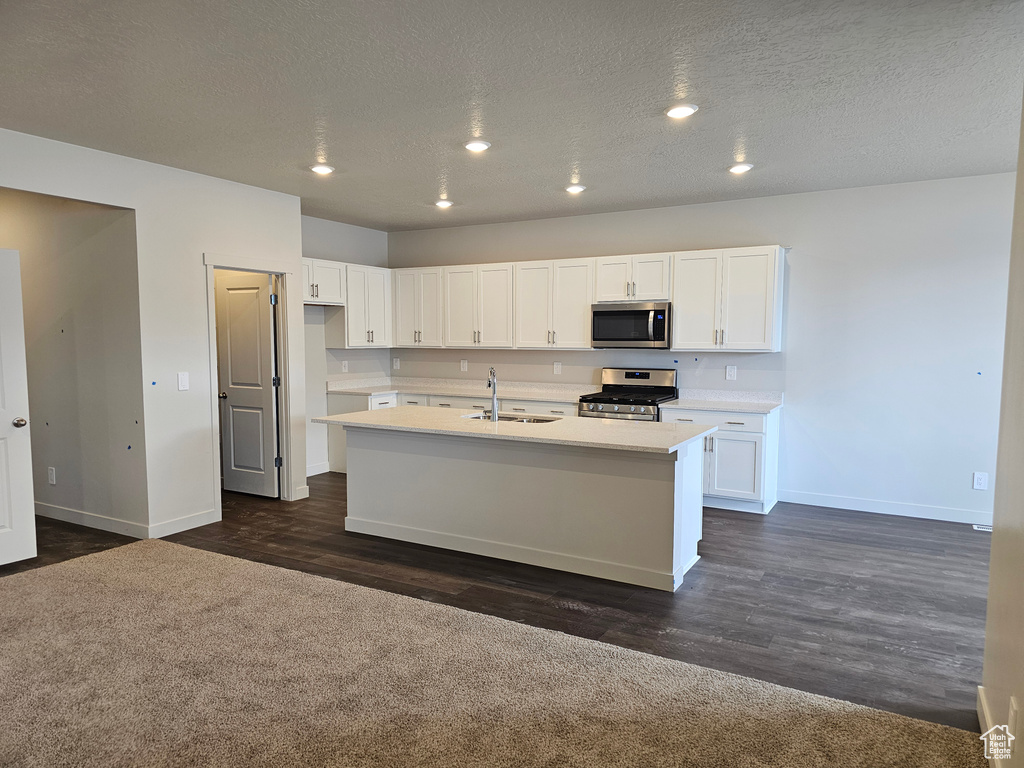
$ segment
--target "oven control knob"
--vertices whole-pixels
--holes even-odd
[[[614,411],[618,411],[620,406],[616,405],[614,406],[613,407]]]
[[[588,405],[588,409],[590,410],[594,410],[595,406],[592,403]]]
[[[647,412],[646,411],[646,407],[642,406],[640,408],[640,412],[643,413]]]
[[[599,404],[598,406],[598,410],[603,410],[603,405]]]
[[[636,411],[636,407],[635,406],[631,406],[630,409],[631,412],[635,412]]]

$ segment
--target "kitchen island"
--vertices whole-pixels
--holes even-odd
[[[573,418],[534,422],[483,420],[479,411],[403,406],[395,408],[323,417],[313,421],[345,427],[348,447],[348,510],[346,530],[510,560],[671,591],[679,587],[687,570],[697,561],[702,517],[703,441],[716,427]]]

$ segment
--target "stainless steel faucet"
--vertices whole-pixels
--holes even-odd
[[[498,410],[497,388],[496,387],[497,379],[495,370],[492,366],[489,370],[488,382],[487,386],[492,389],[492,401],[491,414],[490,418],[493,423],[499,421]]]

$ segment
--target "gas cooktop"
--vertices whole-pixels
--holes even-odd
[[[658,421],[658,404],[679,397],[676,385],[676,371],[672,369],[615,369],[605,368],[602,373],[602,391],[579,397],[579,416]]]

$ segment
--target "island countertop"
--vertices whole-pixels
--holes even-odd
[[[346,427],[525,442],[661,454],[671,454],[686,444],[716,431],[716,427],[682,423],[639,422],[595,418],[569,417],[545,423],[493,422],[488,419],[467,418],[480,415],[479,411],[464,409],[444,409],[416,406],[399,407],[314,418],[313,422]]]

